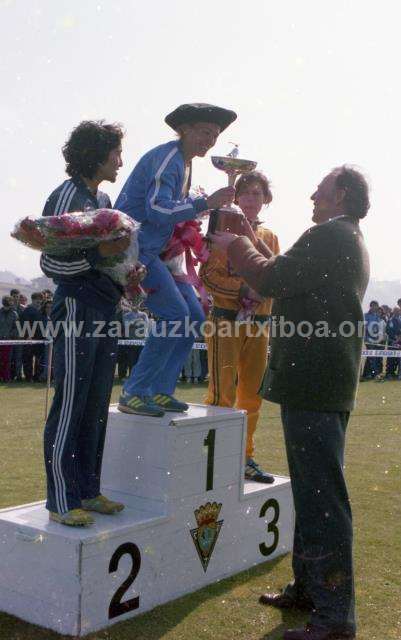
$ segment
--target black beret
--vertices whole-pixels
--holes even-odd
[[[165,117],[165,122],[176,131],[178,127],[184,124],[193,124],[198,122],[213,123],[219,126],[222,133],[232,122],[236,120],[237,115],[234,111],[222,108],[217,106],[204,103],[193,103],[191,104],[183,104],[178,107],[172,112]]]

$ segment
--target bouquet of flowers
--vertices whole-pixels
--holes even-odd
[[[71,250],[91,248],[105,240],[118,239],[131,234],[138,225],[128,216],[120,211],[109,209],[99,209],[94,211],[68,213],[58,216],[43,216],[39,218],[27,217],[17,223],[11,235],[28,246],[52,255],[62,255]]]
[[[43,216],[39,218],[27,217],[17,223],[11,236],[33,249],[42,251],[50,255],[61,256],[72,250],[90,249],[96,246],[101,242],[120,239],[128,236],[131,243],[125,252],[111,257],[103,258],[96,264],[96,269],[105,273],[115,282],[123,286],[127,297],[132,298],[144,295],[142,290],[137,284],[137,272],[136,268],[139,250],[137,236],[139,225],[131,218],[118,210],[106,209],[99,209],[93,211],[68,213],[58,216]]]

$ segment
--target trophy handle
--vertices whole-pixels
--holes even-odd
[[[215,233],[217,225],[218,219],[218,209],[215,209],[210,213],[209,218],[208,230],[207,233]]]

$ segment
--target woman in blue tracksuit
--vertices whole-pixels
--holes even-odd
[[[189,406],[173,397],[178,377],[197,336],[204,314],[190,284],[176,281],[166,263],[159,257],[164,251],[177,223],[198,218],[212,210],[232,201],[235,195],[232,187],[223,188],[208,197],[188,198],[192,159],[197,156],[203,157],[215,143],[219,134],[237,118],[233,111],[202,103],[181,105],[164,119],[179,135],[179,139],[156,147],[143,156],[130,175],[115,203],[115,207],[131,216],[141,223],[139,234],[139,260],[146,266],[148,274],[142,284],[148,292],[147,306],[156,318],[154,330],[148,339],[138,361],[124,387],[119,403],[119,409],[124,412],[161,417],[165,411],[185,411]]]

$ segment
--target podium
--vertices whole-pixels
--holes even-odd
[[[276,475],[274,484],[266,485],[244,480],[244,457],[246,433],[246,413],[236,410],[192,404],[185,414],[170,413],[159,419],[120,413],[114,405],[110,407],[102,475],[102,493],[125,503],[125,511],[112,516],[93,514],[97,523],[89,528],[71,528],[50,521],[43,502],[0,510],[0,609],[27,621],[67,635],[82,636],[144,612],[164,603],[289,551],[292,545],[294,518],[290,480]]]

